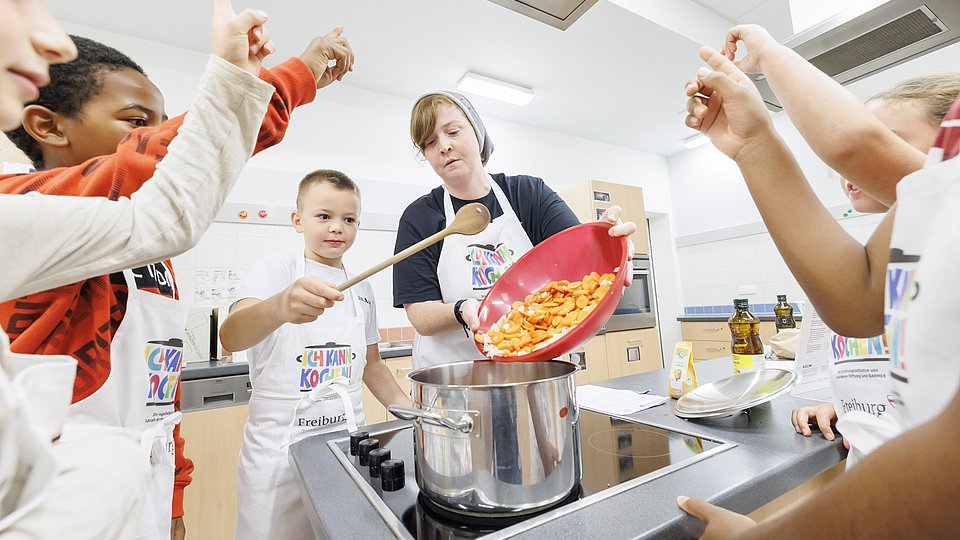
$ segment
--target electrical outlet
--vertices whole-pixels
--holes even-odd
[[[742,296],[747,296],[755,294],[755,285],[739,285],[738,288],[738,294]]]

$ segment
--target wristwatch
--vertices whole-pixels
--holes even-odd
[[[467,301],[467,299],[459,299],[454,305],[454,314],[457,321],[461,324],[467,337],[471,337],[470,336],[469,328],[464,319],[461,311],[461,307],[463,303]]]

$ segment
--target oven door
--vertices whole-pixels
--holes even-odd
[[[625,289],[622,297],[613,314],[605,326],[607,331],[629,330],[647,328],[652,328],[656,326],[656,307],[655,292],[651,265],[649,257],[645,255],[636,255],[633,260],[633,275],[631,285]]]

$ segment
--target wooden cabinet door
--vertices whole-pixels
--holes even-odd
[[[411,392],[411,385],[406,376],[413,370],[412,365],[412,356],[405,356],[395,358],[385,359],[387,365],[401,389],[409,396]],[[389,421],[398,419],[388,412],[385,412],[385,420]]]
[[[689,322],[685,321],[681,323],[681,332],[683,340],[688,341],[709,341],[728,342],[732,339],[728,324],[724,321],[719,321]]]
[[[384,422],[387,416],[386,409],[379,401],[365,383],[363,383],[362,390],[362,404],[365,417],[365,421],[366,425],[370,425]]]
[[[234,538],[237,507],[236,480],[238,459],[245,425],[248,414],[248,405],[240,405],[185,413],[181,422],[181,436],[186,440],[185,455],[194,462],[195,468],[190,485],[186,487],[184,497],[184,522],[189,538],[216,540],[229,540]]]
[[[695,361],[707,360],[731,355],[730,346],[730,342],[716,341],[693,341],[693,357]]]
[[[563,359],[579,364],[581,369],[576,376],[577,384],[582,385],[602,381],[610,378],[608,369],[606,348],[604,335],[594,337],[582,346],[566,355]]]
[[[609,332],[605,335],[609,376],[613,378],[639,373],[663,369],[658,328],[650,329],[636,330],[617,332]]]
[[[637,232],[631,236],[637,253],[648,254],[650,250],[644,204],[643,201],[642,188],[607,182],[597,181],[591,181],[590,196],[593,202],[596,213],[612,205],[619,205],[623,211],[622,220],[627,221],[632,221],[636,223],[638,228]],[[610,203],[597,201],[594,192],[606,193],[610,195]],[[593,220],[598,219],[594,215]]]

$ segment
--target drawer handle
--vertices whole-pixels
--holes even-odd
[[[395,370],[397,374],[399,374],[412,371],[414,369],[411,365],[411,367],[402,367],[398,368]]]
[[[625,341],[628,343],[642,343],[642,338],[637,338],[633,339],[629,339]]]
[[[228,393],[224,394],[203,396],[202,401],[202,406],[205,407],[216,404],[225,403],[233,403],[235,399],[234,393]]]
[[[725,350],[725,347],[709,347],[705,349],[709,351],[721,351]]]
[[[721,327],[715,327],[711,328],[705,328],[704,331],[713,332],[717,332],[723,330],[723,328]]]

